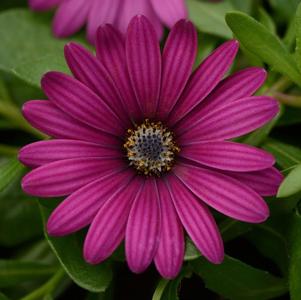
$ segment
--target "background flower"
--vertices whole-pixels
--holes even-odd
[[[87,24],[87,36],[90,42],[94,43],[96,31],[97,27],[108,23],[112,24],[124,33],[131,18],[138,14],[142,14],[148,17],[153,24],[159,39],[162,35],[163,31],[163,26],[171,27],[178,20],[187,16],[187,12],[184,0],[29,0],[30,7],[35,10],[47,10],[58,6],[53,23],[53,30],[56,36],[61,37],[65,37],[71,35]]]

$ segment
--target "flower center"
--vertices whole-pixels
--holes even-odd
[[[173,133],[163,126],[161,122],[150,122],[147,118],[142,124],[133,129],[128,129],[128,135],[124,144],[123,145],[127,152],[127,156],[130,163],[136,170],[145,175],[154,175],[159,176],[170,170],[174,163],[176,154],[180,151],[179,147],[175,144]]]

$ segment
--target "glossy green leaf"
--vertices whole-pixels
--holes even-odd
[[[0,192],[1,192],[12,182],[14,178],[19,176],[25,168],[24,167],[16,158],[13,158],[0,165]]]
[[[300,3],[297,9],[295,20],[295,26],[296,44],[296,61],[300,71],[301,69],[301,5]]]
[[[273,19],[271,17],[266,11],[263,7],[260,7],[259,10],[259,19],[260,23],[261,23],[274,34],[276,34],[276,26]]]
[[[192,21],[199,30],[203,32],[219,36],[227,39],[232,37],[231,32],[227,26],[224,19],[226,13],[232,10],[234,8],[230,4],[226,2],[218,3],[211,3],[199,2],[196,0],[187,0],[187,3],[189,12],[189,16]]]
[[[235,300],[258,300],[271,299],[275,297],[280,296],[286,293],[288,288],[285,280],[274,276],[265,271],[255,268],[229,256],[226,256],[223,263],[219,265],[215,265],[201,258],[190,263],[194,271],[194,272],[200,276],[204,281],[207,288],[228,299]]]
[[[241,12],[231,12],[226,15],[226,21],[236,37],[245,48],[256,55],[275,70],[286,75],[297,84],[301,85],[301,75],[296,65],[294,58],[288,51],[285,46],[279,38],[271,33],[266,27],[251,17]]]
[[[33,261],[4,260],[0,260],[0,288],[6,287],[10,287],[26,282],[34,280],[42,280],[46,278],[51,276],[58,268],[53,266]]]
[[[286,176],[280,187],[278,191],[277,197],[281,198],[286,197],[288,197],[297,193],[301,191],[301,164],[299,164]]]
[[[49,237],[45,230],[45,236],[48,241],[50,246],[65,270],[72,280],[78,284],[79,286],[92,292],[104,292],[108,287],[112,278],[112,271],[108,263],[104,263],[97,265],[90,265],[84,261],[82,252],[83,242],[78,234],[74,234],[63,237],[55,238],[57,237]],[[44,223],[44,225],[52,210],[51,208],[40,205],[40,207]]]
[[[0,69],[13,73],[25,81],[36,86],[40,86],[41,77],[45,72],[53,70],[68,72],[63,53],[63,47],[66,42],[61,40],[55,39],[52,34],[49,22],[45,22],[39,15],[33,13],[28,10],[17,9],[15,10],[5,11],[0,14],[0,28],[6,28],[0,31],[0,39],[1,43],[0,52]]]

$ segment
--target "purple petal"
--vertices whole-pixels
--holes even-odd
[[[165,278],[171,279],[177,276],[181,268],[183,262],[185,245],[184,240],[184,235],[182,226],[178,217],[174,206],[168,190],[164,182],[158,178],[157,183],[160,199],[161,221],[161,232],[159,244],[156,255],[154,259],[156,267],[161,275]]]
[[[127,114],[125,112],[122,100],[114,83],[110,75],[106,69],[90,52],[80,45],[74,43],[70,43],[65,46],[65,54],[66,60],[75,78],[80,81],[98,95],[115,113],[122,121],[122,122],[128,126],[130,126]]]
[[[213,90],[223,77],[231,65],[237,53],[239,45],[236,40],[232,40],[225,43],[215,50],[212,54],[208,56],[198,68],[191,76],[185,88],[183,93],[170,116],[169,121],[170,127],[181,119],[195,107]]]
[[[109,257],[118,246],[124,238],[126,226],[132,203],[139,193],[143,182],[141,178],[136,178],[121,189],[114,193],[112,193],[110,198],[100,209],[90,227],[84,243],[84,256],[86,261],[92,264],[97,264]]]
[[[71,140],[61,140],[55,140],[41,141],[37,142],[27,145],[20,150],[19,155],[19,160],[24,164],[31,167],[36,167],[50,163],[59,160],[64,160],[69,159],[89,157],[108,158],[116,158],[124,156],[120,149],[108,148],[103,147],[97,144],[83,141]]]
[[[120,0],[97,0],[92,3],[88,18],[88,22],[87,31],[88,40],[93,44],[95,44],[97,30],[100,25],[109,24],[114,24],[120,9]]]
[[[103,28],[99,28],[97,38],[96,47],[97,57],[106,68],[111,76],[121,96],[130,116],[134,119],[141,118],[141,112],[133,89],[131,85],[127,68],[126,63],[125,51],[125,47],[122,35],[113,26],[107,25]]]
[[[123,160],[119,159],[87,158],[81,158],[77,159],[71,159],[58,161],[47,164],[37,168],[30,172],[25,176],[23,178],[22,183],[22,187],[25,192],[31,195],[43,197],[56,197],[68,195],[72,193],[91,182],[106,175],[124,168]]]
[[[58,72],[48,72],[42,79],[42,86],[43,90],[51,102],[52,102],[67,114],[87,124],[110,134],[119,135],[124,133],[124,128],[120,120],[107,105],[104,101],[82,83],[68,75]]]
[[[53,23],[53,31],[57,37],[66,37],[73,34],[79,30],[85,23],[87,19],[90,8],[90,3],[85,0],[65,0],[61,2],[61,3],[55,15]]]
[[[258,193],[263,196],[272,196],[276,195],[279,187],[284,177],[276,168],[272,167],[267,169],[259,171],[245,173],[227,172],[225,174],[234,178],[243,183],[247,185]]]
[[[143,16],[140,15],[133,18],[128,28],[126,43],[126,52],[128,68],[131,81],[140,106],[146,117],[154,116],[156,112],[160,90],[161,72],[161,57],[159,45],[154,29],[149,21]]]
[[[197,51],[197,33],[192,23],[185,20],[181,20],[172,28],[164,47],[162,59],[162,76],[161,91],[159,103],[159,118],[164,119],[169,113],[177,101],[185,86],[190,75],[195,59]]]
[[[151,23],[155,30],[158,39],[162,38],[163,31],[163,27],[149,0],[122,0],[122,4],[119,8],[119,16],[117,20],[117,25],[119,29],[122,33],[126,33],[127,28],[129,23],[131,22],[132,18],[138,15],[142,15],[146,17]]]
[[[22,112],[24,116],[31,125],[45,133],[55,138],[84,140],[105,146],[113,147],[120,146],[120,142],[115,137],[106,134],[79,121],[72,118],[60,110],[49,101],[43,100],[33,100],[27,102],[23,105]]]
[[[214,110],[196,123],[193,128],[183,132],[179,144],[186,145],[197,143],[201,140],[223,140],[238,137],[248,133],[262,126],[271,120],[277,115],[279,108],[277,101],[270,97],[264,96],[255,96],[247,98],[241,99],[227,104]]]
[[[61,3],[64,0],[29,0],[29,6],[34,10],[35,10],[39,11],[48,10]]]
[[[165,25],[170,28],[175,24],[178,20],[187,18],[188,14],[184,0],[151,0],[151,2],[156,13]]]
[[[50,235],[57,236],[62,236],[70,234],[79,230],[85,227],[91,223],[101,207],[107,200],[111,198],[114,193],[120,189],[123,190],[128,184],[131,177],[133,177],[133,172],[129,169],[124,171],[118,171],[108,176],[102,177],[84,186],[72,194],[64,200],[59,205],[52,213],[47,222],[47,230]]]
[[[242,184],[237,180],[218,172],[188,165],[180,164],[173,169],[176,175],[194,194],[207,204],[224,214],[235,219],[252,223],[259,223],[265,221],[269,214],[269,208],[263,199],[254,191],[246,185]]]
[[[184,147],[181,149],[180,156],[213,168],[232,171],[241,172],[256,171],[265,169],[271,167],[275,162],[274,157],[266,151],[247,145],[232,142],[222,141],[213,141],[211,142],[199,143]]]
[[[180,134],[184,128],[188,129],[200,120],[200,118],[204,116],[214,110],[226,104],[242,98],[250,97],[264,82],[266,78],[266,72],[263,68],[251,67],[238,72],[237,72],[223,80],[195,109],[178,123],[176,127]]]
[[[217,226],[208,208],[193,195],[174,175],[169,176],[167,181],[172,199],[180,219],[185,229],[192,240],[201,253],[211,262],[217,264],[221,263],[224,257],[224,251],[223,242]]]
[[[144,271],[150,264],[156,252],[159,240],[160,226],[160,213],[158,193],[154,179],[150,178],[146,180],[141,191],[135,200],[131,209],[127,225],[125,241],[126,258],[129,268],[134,272],[139,273]]]

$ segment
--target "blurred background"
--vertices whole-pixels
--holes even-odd
[[[63,238],[50,238],[44,234],[43,227],[45,220],[60,199],[38,199],[25,195],[20,188],[20,179],[27,170],[17,161],[17,154],[20,147],[45,137],[24,121],[21,112],[22,103],[30,99],[44,99],[39,83],[42,74],[51,70],[68,72],[63,55],[64,44],[72,39],[94,49],[85,39],[84,30],[70,38],[63,40],[54,39],[51,32],[51,20],[54,12],[35,13],[29,10],[27,0],[0,0],[0,6],[0,296],[0,300],[15,299],[31,300],[36,299],[77,299],[96,300],[129,299],[154,300],[235,299],[239,300],[282,299],[301,299],[301,174],[293,178],[295,188],[283,197],[267,199],[271,209],[271,218],[263,224],[252,225],[235,221],[216,215],[225,243],[226,258],[222,265],[214,266],[202,259],[191,242],[187,239],[186,261],[180,276],[171,282],[161,279],[153,266],[145,274],[135,275],[129,271],[124,260],[122,247],[105,263],[98,266],[89,266],[83,261],[81,253],[83,232]],[[241,43],[240,52],[231,71],[239,70],[247,66],[264,66],[269,72],[268,80],[259,93],[274,96],[281,102],[282,110],[277,119],[263,128],[241,139],[245,143],[262,147],[275,155],[278,166],[285,176],[301,164],[301,87],[297,65],[301,65],[301,56],[296,48],[301,40],[301,12],[298,8],[299,0],[245,0],[207,1],[187,0],[189,16],[197,27],[199,36],[199,52],[196,65],[222,42],[235,36]],[[239,11],[243,17],[241,25],[230,12]],[[288,56],[296,61],[295,67],[288,67]],[[228,14],[227,23],[224,17]]]

